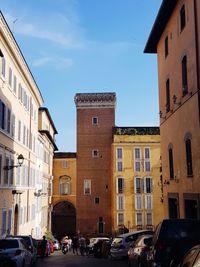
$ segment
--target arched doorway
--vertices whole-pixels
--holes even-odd
[[[54,236],[60,240],[62,237],[67,235],[70,236],[74,235],[76,232],[76,210],[73,204],[67,201],[62,201],[64,202],[60,202],[53,207],[52,218],[52,232]]]
[[[16,203],[15,207],[14,216],[14,235],[17,235],[18,233],[18,212],[19,214],[18,210],[18,206]]]

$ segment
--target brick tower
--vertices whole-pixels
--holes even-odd
[[[111,233],[111,155],[112,133],[112,127],[115,126],[115,111],[116,97],[115,93],[79,93],[75,95],[75,101],[77,112],[77,203],[77,229],[78,233],[93,235],[95,234],[102,235]]]

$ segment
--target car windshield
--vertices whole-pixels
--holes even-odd
[[[0,240],[0,249],[4,249],[17,248],[19,247],[19,245],[18,241],[14,239],[12,240],[4,239],[6,240]]]
[[[31,245],[30,237],[26,236],[18,236],[23,239],[24,239],[28,246],[32,246]]]
[[[118,244],[122,243],[122,238],[120,237],[115,238],[113,240],[113,244]]]

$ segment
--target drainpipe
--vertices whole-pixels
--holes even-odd
[[[197,15],[198,17],[197,10],[197,4],[196,0],[194,0],[194,16],[195,32],[195,42],[196,58],[196,69],[197,81],[197,85],[198,101],[199,118],[199,124],[200,122],[200,76],[199,59],[199,41],[198,26],[198,22]]]

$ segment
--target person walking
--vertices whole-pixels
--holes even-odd
[[[72,240],[72,244],[73,254],[75,254],[75,252],[78,256],[78,237],[77,236],[73,236]]]
[[[47,242],[46,238],[47,237],[43,236],[43,240],[42,240],[40,245],[41,253],[41,258],[44,258],[46,250]]]
[[[80,253],[83,257],[85,254],[86,246],[86,242],[85,238],[81,235],[79,239],[79,247]]]

